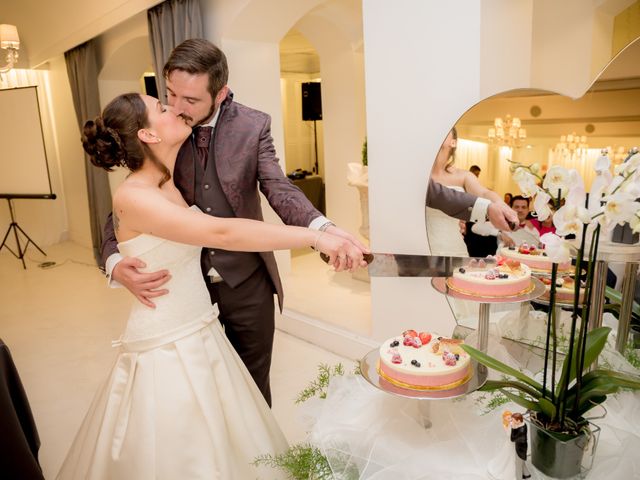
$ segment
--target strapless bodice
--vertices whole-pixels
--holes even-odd
[[[139,258],[147,265],[142,271],[151,272],[166,269],[171,273],[171,279],[162,287],[170,290],[167,295],[153,298],[156,308],[149,308],[135,299],[122,340],[128,342],[156,338],[174,332],[179,331],[181,327],[192,324],[198,320],[217,316],[217,307],[212,306],[209,294],[201,271],[200,260],[201,247],[178,243],[147,234],[143,234],[118,244],[121,255]]]

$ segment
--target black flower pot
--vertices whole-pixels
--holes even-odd
[[[528,421],[530,433],[530,449],[532,465],[548,477],[560,479],[567,479],[587,472],[591,467],[596,448],[600,430],[595,424],[585,422],[588,431],[577,435],[562,434],[544,429],[536,421]]]

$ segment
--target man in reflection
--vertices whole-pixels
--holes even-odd
[[[518,218],[515,212],[502,202],[495,202],[464,192],[446,187],[439,183],[430,179],[427,193],[426,206],[437,209],[452,217],[461,220],[482,223],[489,222],[497,229],[510,231],[512,227],[517,225]],[[425,276],[432,271],[449,271],[450,267],[446,264],[447,260],[434,257],[417,260],[409,256],[397,256],[396,261],[398,269],[398,276]]]

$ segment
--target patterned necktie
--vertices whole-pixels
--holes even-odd
[[[195,128],[196,154],[201,166],[205,171],[207,162],[209,150],[210,141],[212,133],[212,126],[200,126]]]

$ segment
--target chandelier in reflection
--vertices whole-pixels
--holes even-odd
[[[494,126],[488,129],[488,139],[490,143],[500,146],[516,147],[520,147],[525,143],[526,137],[526,129],[522,128],[521,121],[518,117],[511,117],[510,115],[506,115],[504,119],[500,117],[494,118]]]
[[[570,134],[560,136],[560,142],[555,145],[554,152],[557,159],[573,159],[584,160],[586,159],[588,146],[586,136],[580,136],[573,132]]]

